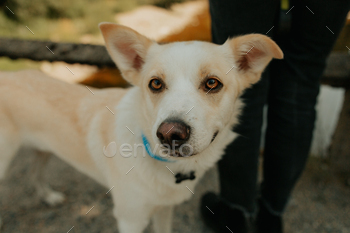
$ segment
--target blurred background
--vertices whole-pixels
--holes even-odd
[[[103,45],[104,42],[97,25],[101,22],[114,22],[128,26],[156,41],[163,42],[194,40],[211,41],[208,2],[204,0],[195,1],[181,0],[104,0],[97,1],[89,0],[16,0],[6,1],[0,0],[0,38],[48,41],[60,43],[70,43]],[[337,58],[332,62],[338,72],[335,76],[332,72],[324,79],[317,107],[318,115],[311,154],[306,170],[298,184],[288,207],[285,217],[287,233],[305,232],[319,232],[350,233],[350,143],[349,130],[350,120],[349,87],[349,57],[346,57],[350,47],[350,15],[347,22],[334,48],[333,54]],[[16,158],[6,180],[0,182],[0,213],[3,219],[2,232],[66,232],[74,225],[72,232],[116,232],[116,222],[112,215],[112,201],[105,189],[56,158],[52,156],[45,177],[53,188],[65,194],[68,198],[63,205],[54,208],[46,206],[37,199],[29,180],[26,176],[30,171],[30,166],[33,162],[33,155],[28,151],[22,150]],[[71,83],[79,83],[99,88],[110,87],[127,87],[128,85],[121,77],[117,68],[60,61],[37,61],[21,58],[13,60],[7,57],[3,43],[0,42],[0,70],[39,69],[51,76]],[[218,190],[217,173],[215,168],[208,172],[196,189],[193,199],[177,207],[174,222],[174,232],[199,232],[203,233],[212,232],[201,223],[198,208],[201,195],[209,190]],[[328,77],[339,77],[340,82],[330,82]],[[289,6],[283,1],[281,11],[288,10]],[[94,205],[88,216],[84,214]],[[44,51],[51,56],[49,49]],[[59,57],[59,53],[51,55]]]

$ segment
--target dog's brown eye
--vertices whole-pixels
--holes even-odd
[[[162,89],[163,86],[161,81],[158,79],[152,79],[149,84],[149,88],[154,91],[158,91]]]
[[[206,88],[209,89],[214,89],[220,86],[221,83],[216,79],[212,78],[211,78],[207,80],[206,84]]]
[[[202,81],[200,88],[208,94],[208,93],[211,94],[219,92],[223,86],[223,85],[216,76],[214,76],[212,75]]]

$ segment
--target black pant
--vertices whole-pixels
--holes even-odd
[[[233,130],[240,135],[226,150],[226,154],[219,164],[221,195],[225,200],[253,215],[256,208],[257,189],[257,170],[263,112],[264,105],[268,104],[268,124],[265,138],[263,182],[260,189],[262,199],[272,212],[276,214],[282,214],[291,192],[305,165],[309,151],[314,127],[316,99],[319,91],[319,80],[325,67],[325,61],[331,50],[336,38],[344,24],[346,15],[350,7],[350,0],[291,0],[290,4],[291,26],[289,32],[283,38],[278,36],[280,9],[280,0],[210,0],[210,11],[212,19],[212,28],[213,42],[221,44],[230,36],[242,35],[249,33],[266,33],[274,39],[281,48],[285,56],[283,60],[273,60],[262,76],[262,80],[242,94],[246,104],[241,117],[241,123]]]

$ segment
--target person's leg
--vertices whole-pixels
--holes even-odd
[[[226,154],[219,163],[219,167],[221,191],[221,196],[230,202],[243,208],[249,213],[253,213],[255,209],[254,205],[254,201],[256,197],[256,187],[258,156],[259,155],[263,108],[265,104],[268,90],[268,72],[265,72],[261,81],[245,92],[242,97],[246,105],[240,118],[240,124],[233,130],[240,135],[226,150]],[[212,34],[214,43],[222,43],[229,37],[251,33],[260,33],[264,34],[273,32],[271,29],[274,23],[275,17],[279,10],[279,1],[274,0],[266,1],[258,1],[254,0],[246,1],[220,1],[214,0],[210,2],[210,9],[212,17]]]
[[[257,182],[258,160],[260,152],[260,147],[261,131],[263,116],[263,108],[266,102],[269,81],[268,76],[268,72],[265,71],[261,80],[261,81],[245,92],[242,97],[244,100],[245,105],[238,125],[232,130],[240,135],[226,148],[224,157],[218,163],[220,183],[220,196],[234,207],[239,208],[247,214],[251,215],[255,214],[256,206],[255,202],[257,194]]]
[[[278,42],[285,55],[284,60],[276,60],[272,62],[271,69],[270,86],[268,104],[268,121],[264,157],[264,179],[261,190],[261,202],[270,212],[276,215],[281,215],[286,205],[291,192],[305,165],[309,151],[314,127],[316,99],[319,91],[319,80],[325,67],[325,62],[340,31],[344,23],[346,15],[349,10],[350,0],[298,0],[290,2],[293,9],[288,13],[293,15],[290,33]],[[258,232],[274,232],[268,229],[262,229]],[[258,225],[264,222],[258,219]]]
[[[240,119],[240,125],[233,130],[240,134],[236,140],[226,148],[224,157],[218,162],[220,186],[220,192],[219,197],[212,193],[208,193],[202,197],[201,211],[205,222],[217,232],[223,232],[227,227],[234,232],[239,233],[244,233],[248,232],[249,218],[253,218],[256,208],[258,159],[260,146],[260,141],[263,112],[263,108],[266,100],[268,85],[268,80],[267,73],[264,73],[264,77],[253,88],[248,90],[244,95],[246,105],[244,109],[242,117]],[[209,211],[214,211],[214,215]]]
[[[240,135],[226,150],[226,154],[219,163],[220,185],[220,197],[210,194],[203,197],[202,204],[202,213],[207,211],[208,217],[217,224],[223,225],[221,229],[226,231],[225,222],[217,212],[218,221],[216,221],[206,207],[211,208],[224,213],[221,215],[231,215],[228,219],[229,223],[228,227],[235,232],[245,232],[244,226],[238,226],[235,220],[240,221],[244,215],[253,215],[255,207],[258,157],[259,153],[263,106],[266,102],[268,87],[268,72],[265,72],[261,81],[246,91],[243,95],[245,106],[241,116],[239,126],[233,130]],[[242,1],[224,1],[212,0],[210,3],[210,11],[212,19],[212,34],[214,43],[222,44],[229,37],[245,34],[252,33],[272,34],[274,29],[270,30],[274,24],[275,16],[278,14],[279,6],[279,0],[261,1],[256,0]],[[235,210],[231,212],[228,207]]]

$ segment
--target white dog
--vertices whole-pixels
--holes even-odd
[[[124,26],[108,23],[101,23],[100,28],[104,37],[109,54],[122,72],[124,78],[135,86],[127,90],[115,88],[101,90],[93,89],[89,90],[82,86],[69,84],[50,78],[38,71],[0,72],[0,178],[4,177],[6,169],[18,149],[22,146],[28,146],[53,153],[80,171],[109,189],[114,202],[114,214],[118,221],[119,233],[142,233],[152,216],[156,233],[171,233],[172,208],[176,205],[190,198],[197,182],[208,168],[212,167],[220,158],[225,148],[236,136],[230,129],[235,125],[242,106],[240,96],[245,89],[259,80],[262,72],[272,58],[282,59],[283,54],[279,47],[270,39],[264,35],[254,34],[229,39],[222,45],[196,41],[190,42],[178,42],[161,45]],[[37,189],[40,195],[51,205],[63,200],[63,195],[54,191],[38,181]]]

